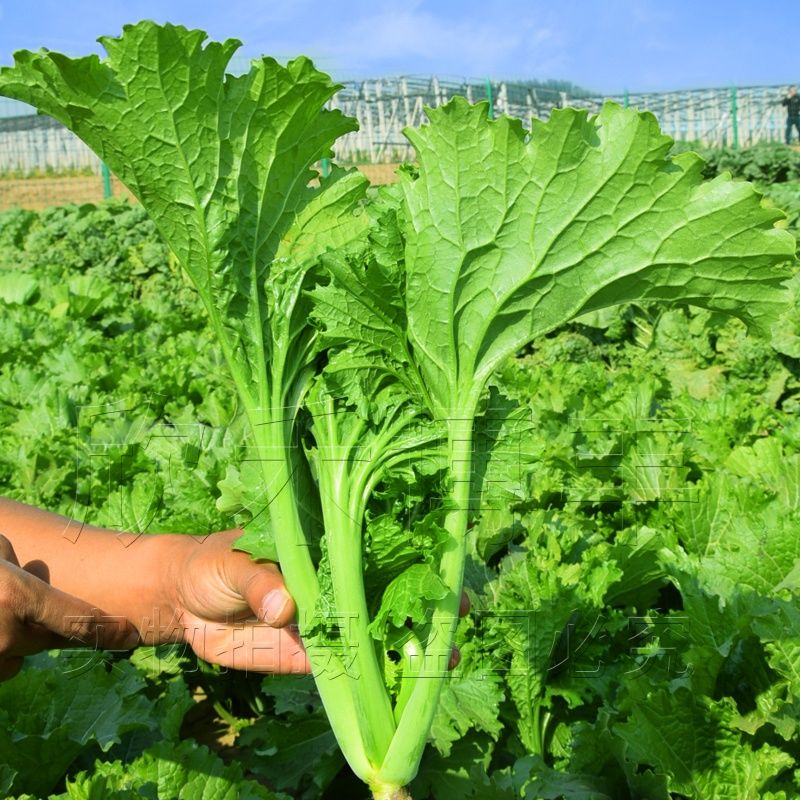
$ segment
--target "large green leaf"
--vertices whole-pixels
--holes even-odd
[[[288,353],[292,340],[301,337],[292,313],[299,302],[301,278],[310,258],[359,234],[365,222],[353,213],[367,183],[362,176],[336,171],[322,188],[309,185],[316,174],[310,166],[329,153],[335,138],[357,127],[355,121],[323,108],[338,87],[303,57],[282,66],[269,57],[256,60],[244,76],[225,74],[238,40],[205,44],[205,32],[145,21],[125,28],[121,37],[100,39],[109,56],[102,61],[96,56],[73,59],[57,53],[20,51],[15,55],[15,67],[0,69],[0,94],[20,100],[59,120],[89,145],[140,200],[198,288],[229,358],[235,350],[240,392],[251,394],[255,405],[264,400],[252,378],[265,385],[264,364],[280,350],[279,362],[308,355],[302,341],[298,352]],[[298,313],[304,330],[308,312]],[[272,289],[264,293],[264,282],[270,277]]]
[[[736,711],[732,702],[716,702],[707,697],[695,696],[685,687],[672,694],[663,689],[648,695],[635,704],[630,720],[614,729],[627,744],[631,755],[669,775],[670,789],[690,797],[707,798],[711,800],[746,800],[760,796],[760,790],[766,782],[794,763],[789,755],[766,744],[755,751],[733,728],[730,722]]]
[[[794,258],[794,237],[772,226],[783,214],[763,207],[751,185],[724,177],[702,184],[702,160],[690,153],[667,159],[672,140],[660,133],[655,117],[607,103],[596,117],[574,109],[555,110],[547,122],[535,121],[530,135],[516,119],[488,120],[485,103],[474,106],[457,97],[447,105],[427,111],[431,124],[405,133],[415,146],[420,166],[420,179],[404,184],[407,206],[406,242],[407,302],[410,335],[440,415],[465,406],[501,360],[537,337],[585,312],[638,299],[690,303],[738,314],[756,329],[767,330],[784,301],[780,283],[790,275],[778,265]]]
[[[610,562],[604,546],[587,549],[579,562],[571,561],[566,550],[569,532],[561,519],[544,526],[536,519],[541,529],[530,535],[527,551],[511,552],[501,564],[498,578],[488,587],[491,600],[486,635],[481,644],[491,659],[505,675],[510,697],[516,707],[516,723],[521,740],[531,752],[542,752],[542,727],[540,712],[548,687],[557,681],[557,672],[569,674],[580,670],[583,657],[580,642],[574,643],[575,631],[567,629],[579,620],[584,631],[593,628],[606,592],[622,575],[615,562]],[[592,637],[582,633],[580,638],[586,641]],[[575,695],[568,686],[564,693]]]
[[[63,652],[58,663],[47,656],[38,656],[36,665],[24,670],[17,678],[0,686],[0,762],[17,772],[14,784],[15,793],[26,790],[43,795],[52,790],[64,773],[81,753],[95,744],[104,750],[121,741],[121,736],[130,731],[153,731],[158,729],[157,709],[145,696],[145,680],[129,663],[121,662],[111,671],[107,671],[97,653],[86,650]]]
[[[162,800],[287,800],[287,796],[270,791],[253,780],[245,779],[242,768],[236,763],[227,765],[213,752],[188,740],[176,745],[160,742],[126,766],[119,761],[107,763],[96,762],[94,774],[79,773],[73,781],[68,782],[66,792],[53,800],[104,800],[136,798],[158,798]]]
[[[687,491],[683,514],[680,518],[682,540],[705,585],[724,598],[757,593],[766,597],[782,589],[795,587],[797,580],[797,565],[800,561],[800,539],[796,536],[800,515],[793,507],[796,490],[797,458],[787,454],[782,465],[778,465],[767,455],[776,448],[757,447],[755,451],[745,448],[733,450],[730,461],[734,468],[757,473],[765,488],[764,494],[755,491],[751,482],[726,472],[711,473]],[[766,490],[778,497],[770,498]]]
[[[443,689],[438,710],[431,729],[431,740],[442,755],[450,755],[453,744],[461,739],[473,728],[484,731],[496,740],[500,737],[504,726],[500,716],[500,705],[504,698],[500,676],[489,670],[477,670],[468,674],[453,676],[448,679]]]

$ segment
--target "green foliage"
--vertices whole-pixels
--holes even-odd
[[[733,177],[766,184],[778,184],[800,180],[800,152],[787,145],[780,143],[760,143],[749,147],[739,148],[710,148],[688,142],[679,142],[673,148],[674,153],[693,151],[698,153],[705,161],[704,176],[709,179],[728,171]]]
[[[91,775],[81,771],[66,787],[66,792],[53,796],[53,800],[135,800],[140,797],[155,800],[288,800],[286,795],[272,792],[252,780],[244,780],[242,770],[236,765],[227,765],[205,748],[185,742],[178,744],[160,743],[148,749],[139,757],[127,764],[117,761],[99,764]]]
[[[507,362],[495,381],[518,409],[525,437],[514,471],[502,470],[469,536],[466,584],[474,609],[456,633],[463,660],[446,685],[414,790],[414,798],[489,797],[665,797],[671,791],[735,797],[793,797],[798,728],[800,621],[786,598],[796,597],[797,427],[793,410],[800,402],[800,362],[746,336],[743,326],[697,310],[653,316],[624,306],[607,316],[604,329],[575,322],[546,337],[524,358]],[[149,530],[203,531],[236,524],[229,515],[255,503],[229,489],[246,467],[241,419],[204,319],[141,210],[114,203],[96,208],[69,207],[35,215],[0,215],[0,234],[15,238],[3,255],[37,283],[37,292],[23,304],[3,301],[4,347],[0,441],[3,494],[116,525],[124,496],[133,510],[150,508]],[[189,739],[178,740],[190,695],[198,685],[240,719],[236,760],[249,776],[299,798],[360,797],[346,777],[315,688],[300,679],[215,676],[172,648],[143,648],[127,661],[104,662],[81,652],[34,659],[19,677],[2,686],[9,741],[0,778],[6,794],[68,797],[145,795],[179,763],[231,782],[241,793],[262,791]],[[413,498],[424,498],[431,478],[411,472],[384,487],[367,529],[365,559],[378,589],[436,550],[441,528]],[[102,312],[85,317],[78,309],[55,314],[49,286],[112,269],[117,277]],[[670,712],[683,753],[674,754],[659,743],[661,705]],[[90,466],[91,445],[112,434],[122,443],[111,448],[108,472]],[[401,535],[409,515],[425,520],[407,541]],[[161,490],[134,501],[133,480]],[[87,416],[84,402],[116,413]],[[31,703],[31,680],[49,688]],[[697,730],[705,736],[694,751],[687,733]],[[690,377],[711,370],[719,377],[709,383]],[[74,250],[82,242],[96,243],[79,259]],[[82,378],[66,381],[65,363]],[[402,638],[386,642],[404,653]]]
[[[567,108],[529,132],[460,99],[429,112],[430,124],[408,134],[418,151],[419,169],[367,199],[363,178],[337,170],[317,185],[310,167],[352,123],[323,106],[336,87],[306,61],[257,60],[247,76],[224,76],[235,42],[203,44],[203,33],[143,22],[104,43],[108,60],[25,53],[0,74],[0,92],[31,102],[78,132],[128,184],[150,216],[122,204],[0,216],[0,286],[0,485],[5,493],[105,525],[141,531],[195,530],[246,523],[242,546],[257,555],[277,554],[300,610],[300,626],[315,669],[316,688],[224,677],[176,653],[162,665],[142,653],[90,679],[102,688],[72,715],[69,703],[92,692],[54,681],[47,703],[67,700],[67,711],[36,707],[5,735],[19,744],[0,777],[9,792],[146,793],[268,797],[273,789],[305,798],[356,795],[334,741],[355,773],[379,795],[412,781],[419,797],[789,797],[795,790],[797,675],[797,435],[790,418],[800,393],[787,264],[796,248],[779,212],[745,183],[724,177],[702,184],[702,162],[690,153],[667,159],[670,143],[650,116],[609,104],[595,117]],[[202,688],[242,749],[235,768],[179,737],[189,688]],[[54,749],[50,774],[33,774],[31,754],[43,744]],[[471,595],[474,613],[459,623],[456,613],[463,584]],[[774,341],[753,342],[729,312]],[[29,668],[8,689],[49,678]],[[446,670],[454,640],[463,654],[455,673]],[[200,315],[183,275],[192,281],[207,315]],[[167,699],[165,724],[148,724]]]

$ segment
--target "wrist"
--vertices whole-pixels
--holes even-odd
[[[158,644],[183,641],[185,629],[182,620],[182,604],[180,594],[180,581],[196,542],[192,536],[176,534],[159,534],[142,537],[141,545],[143,562],[141,571],[145,578],[140,597],[134,604],[137,608],[136,618],[130,619],[136,627],[144,644]]]

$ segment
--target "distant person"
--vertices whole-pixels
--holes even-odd
[[[798,95],[797,86],[791,86],[788,90],[787,95],[781,100],[781,104],[785,106],[787,110],[787,117],[785,133],[785,141],[787,145],[791,142],[792,129],[793,125],[796,129],[800,138],[800,95]]]

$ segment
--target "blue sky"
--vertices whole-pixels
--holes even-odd
[[[773,0],[759,13],[754,2],[710,2],[679,0],[505,0],[445,0],[438,2],[386,0],[315,0],[192,2],[185,0],[84,0],[78,3],[61,0],[0,0],[0,64],[8,64],[15,49],[45,47],[78,55],[100,50],[94,40],[101,34],[117,35],[124,23],[148,18],[206,29],[213,38],[237,37],[245,43],[242,52],[249,56],[265,53],[284,59],[303,52],[339,79],[406,74],[437,74],[448,77],[564,79],[603,93],[631,91],[800,82],[799,9],[795,2]]]

